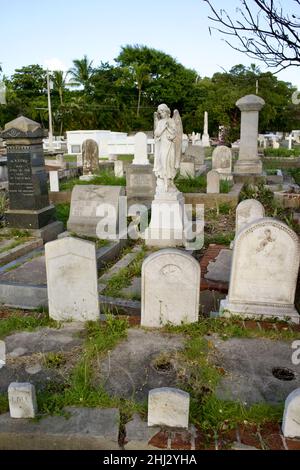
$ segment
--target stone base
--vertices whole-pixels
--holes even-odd
[[[294,305],[287,306],[273,305],[253,304],[241,303],[230,303],[227,298],[222,300],[220,304],[220,316],[229,318],[233,316],[239,316],[243,318],[249,318],[258,320],[279,319],[277,320],[288,321],[296,324],[300,324],[300,316],[296,309],[295,309]]]
[[[95,179],[95,175],[83,175],[79,177],[79,180],[84,181],[89,181],[93,180],[94,177]]]
[[[144,235],[145,242],[147,246],[170,247],[182,246],[184,243],[184,222],[185,218],[184,205],[184,198],[179,191],[172,193],[168,193],[156,195],[151,207],[151,221],[149,226]]]
[[[262,176],[264,175],[245,174],[245,175],[233,173],[234,182],[236,183],[240,183],[245,184],[245,183],[250,184],[257,184],[261,183],[265,184],[266,182],[266,177]]]
[[[262,163],[260,159],[256,159],[252,160],[238,160],[235,165],[234,168],[234,173],[244,175],[249,175],[247,174],[256,175],[262,175],[263,168],[262,167]]]
[[[45,226],[40,229],[35,230],[31,230],[32,235],[38,238],[42,238],[44,243],[55,240],[59,237],[57,236],[63,232],[64,232],[64,227],[63,223],[59,221],[55,221]]]
[[[133,164],[126,167],[126,193],[128,201],[128,207],[134,204],[140,204],[144,205],[149,209],[154,198],[156,186],[156,181],[155,176],[153,172],[153,166],[149,164],[143,165],[137,165]]]
[[[35,210],[9,210],[5,212],[6,217],[8,224],[10,228],[31,229],[39,229],[46,226],[49,222],[53,221],[54,217],[55,208],[52,204],[42,209],[34,211]]]

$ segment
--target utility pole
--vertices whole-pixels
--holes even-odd
[[[47,85],[48,101],[48,105],[49,125],[49,133],[48,137],[49,143],[49,151],[52,152],[54,151],[53,142],[53,135],[52,118],[51,99],[50,93],[51,85],[50,81],[49,70],[47,70]]]

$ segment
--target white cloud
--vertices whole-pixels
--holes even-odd
[[[56,58],[49,58],[51,59],[46,59],[44,62],[44,67],[50,70],[51,71],[56,71],[54,70],[61,71],[67,71],[68,69],[68,68],[60,59]]]

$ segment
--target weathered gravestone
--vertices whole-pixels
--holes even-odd
[[[299,242],[297,234],[283,223],[274,219],[264,218],[251,223],[238,232],[235,240],[231,272],[229,293],[227,299],[221,302],[220,313],[225,316],[238,315],[243,317],[264,318],[274,317],[299,323],[300,317],[294,306],[295,295],[299,266]]]
[[[120,160],[116,160],[115,162],[114,160],[114,171],[115,177],[124,177],[125,172],[124,167],[124,162]]]
[[[282,430],[284,437],[289,438],[300,438],[300,387],[291,393],[287,398],[285,402],[285,406],[282,426]]]
[[[37,405],[35,389],[34,385],[27,383],[11,383],[8,388],[8,394],[10,414],[11,418],[35,418],[37,411]]]
[[[230,149],[228,147],[224,146],[217,146],[213,152],[212,157],[212,169],[216,171],[221,175],[221,179],[226,179],[230,174],[231,176],[232,166],[232,153]]]
[[[220,193],[220,176],[218,172],[214,170],[211,170],[211,171],[207,173],[207,194],[216,194]]]
[[[265,210],[263,205],[258,201],[254,199],[248,199],[239,203],[236,209],[236,233],[237,233],[248,224],[253,222],[258,219],[265,218]]]
[[[192,256],[180,250],[174,249],[163,249],[148,256],[144,262],[142,268],[142,300],[141,325],[147,327],[161,327],[168,323],[179,325],[182,323],[192,323],[198,321],[200,289],[200,265]]]
[[[92,139],[88,139],[83,142],[82,147],[83,172],[83,176],[88,176],[93,175],[99,171],[99,150],[97,142]]]
[[[135,139],[134,156],[133,165],[148,165],[149,163],[147,152],[147,135],[142,132],[140,132],[135,135]]]
[[[72,320],[85,322],[90,320],[94,321],[98,320],[100,315],[99,304],[96,252],[95,244],[91,242],[85,241],[71,237],[67,237],[49,243],[45,245],[45,253],[47,277],[48,300],[49,306],[49,316],[58,321],[67,321]]]
[[[205,154],[205,150],[203,146],[197,145],[189,145],[186,150],[185,155],[188,157],[193,157],[197,166],[201,166],[204,165]]]
[[[149,392],[148,401],[148,426],[165,426],[177,428],[188,428],[189,422],[189,415],[190,397],[189,393],[183,391],[175,388],[162,387],[161,388],[154,389]]]
[[[63,227],[61,222],[55,222],[54,212],[55,208],[49,201],[47,177],[44,164],[43,143],[44,132],[39,124],[25,117],[21,116],[5,125],[5,129],[2,133],[2,137],[6,140],[7,148],[8,177],[9,187],[9,210],[5,213],[9,226],[16,228],[31,229],[42,229],[44,232],[50,224],[52,232],[56,232],[54,237],[61,232]]]
[[[58,171],[50,171],[49,173],[50,191],[53,192],[59,192],[59,180]]]
[[[195,163],[191,161],[191,162],[186,161],[182,161],[180,164],[180,176],[181,176],[185,178],[194,178],[195,176]]]
[[[72,193],[69,219],[67,223],[68,231],[76,233],[80,235],[102,238],[108,238],[108,233],[117,238],[119,231],[119,198],[125,195],[125,191],[123,187],[119,186],[78,185],[74,187]],[[102,227],[101,223],[107,220],[107,224]]]
[[[145,165],[128,165],[126,172],[126,193],[128,200],[128,204],[131,205],[136,203],[143,204],[147,207],[150,207],[152,202],[154,198],[156,186],[156,179],[153,170],[153,166],[149,164]]]

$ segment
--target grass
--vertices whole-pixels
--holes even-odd
[[[231,181],[225,180],[221,180],[220,183],[220,193],[224,194],[228,194],[231,190],[233,186],[233,183]]]
[[[106,288],[102,294],[112,297],[118,297],[121,295],[120,292],[123,288],[130,287],[131,281],[134,277],[141,277],[141,272],[142,264],[144,260],[146,252],[146,250],[144,247],[142,250],[130,264],[125,268],[121,269],[113,276],[108,280]]]
[[[214,433],[231,429],[240,424],[254,424],[258,426],[266,422],[280,422],[282,418],[283,405],[258,404],[251,406],[238,402],[224,401],[216,397],[215,390],[225,372],[223,369],[213,364],[210,358],[210,351],[213,351],[214,345],[203,336],[218,333],[223,340],[232,337],[253,337],[263,335],[282,338],[283,334],[275,331],[270,336],[270,331],[252,330],[243,329],[234,319],[202,319],[198,323],[179,326],[168,326],[163,329],[169,333],[183,333],[187,338],[184,350],[178,354],[177,361],[180,365],[179,373],[180,387],[190,393],[191,398],[190,411],[191,422],[199,427],[204,431]]]
[[[285,158],[294,157],[298,157],[300,154],[300,153],[299,149],[292,149],[290,150],[286,148],[272,149],[274,148],[268,148],[264,149],[264,156],[269,157],[280,157]]]
[[[39,328],[48,327],[59,328],[60,324],[51,319],[47,316],[33,316],[35,315],[25,316],[13,315],[9,317],[0,320],[0,339],[4,338],[9,335],[15,332],[20,331],[33,331]]]
[[[12,229],[0,235],[0,240],[6,240],[4,239],[15,238],[9,244],[1,248],[0,249],[0,254],[8,251],[30,240],[31,238],[29,231],[16,229]]]
[[[75,232],[71,232],[70,235],[74,237],[79,238],[83,240],[90,241],[96,244],[96,249],[109,245],[110,241],[109,240],[94,238],[96,237],[90,237],[76,234]]]
[[[79,180],[79,178],[73,178],[61,183],[60,188],[61,191],[71,191],[75,185],[99,185],[122,186],[126,186],[126,177],[116,177],[112,171],[103,171],[90,180],[86,181]]]
[[[217,244],[221,245],[230,246],[231,242],[234,240],[235,236],[235,232],[219,232],[221,233],[209,234],[205,233],[205,245],[210,244]]]
[[[117,397],[110,397],[102,385],[95,384],[95,371],[97,367],[96,362],[106,353],[113,348],[122,340],[126,338],[128,325],[127,320],[114,318],[112,315],[107,315],[106,323],[88,322],[86,325],[86,335],[82,358],[74,368],[65,384],[60,385],[50,384],[47,389],[38,395],[38,404],[40,412],[46,414],[62,414],[63,408],[67,406],[96,407],[104,408],[115,407],[119,408],[121,413],[121,424],[127,421],[132,415],[135,412],[145,413],[145,405],[139,405],[129,400],[122,399]],[[53,364],[57,363],[56,357]]]
[[[8,395],[6,394],[0,394],[0,414],[3,414],[9,411]]]
[[[69,218],[70,208],[70,204],[68,203],[60,203],[62,204],[57,204],[55,205],[56,219],[59,221],[63,222],[65,229],[67,226],[67,222]]]
[[[129,162],[131,163],[133,161],[134,155],[119,155],[117,159],[121,161]]]
[[[193,177],[189,176],[185,178],[183,178],[179,176],[176,177],[175,182],[177,188],[180,192],[187,193],[193,193],[200,192],[204,193],[206,190],[206,177],[205,175],[201,175],[199,176]]]

